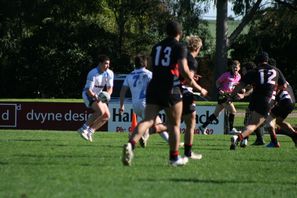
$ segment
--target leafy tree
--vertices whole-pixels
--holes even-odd
[[[268,52],[276,61],[278,66],[284,74],[287,79],[292,85],[296,94],[297,88],[297,83],[295,79],[296,75],[297,75],[296,71],[297,59],[295,51],[297,47],[297,16],[296,11],[292,11],[292,9],[285,5],[276,4],[275,7],[264,10],[256,16],[254,22],[251,24],[249,33],[241,36],[233,46],[233,50],[232,56],[240,59],[244,61],[254,60],[255,55],[260,51],[264,50]]]

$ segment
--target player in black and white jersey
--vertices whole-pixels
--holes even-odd
[[[187,85],[187,83],[183,83],[182,85],[183,99],[183,108],[182,117],[186,125],[186,130],[184,134],[184,155],[192,159],[198,159],[198,160],[202,158],[202,155],[197,153],[192,152],[192,148],[194,136],[194,131],[196,124],[196,103],[195,105],[194,97],[193,88]],[[197,36],[190,36],[188,37],[187,38],[187,43],[188,53],[187,58],[188,64],[192,77],[198,76],[197,75],[198,63],[195,58],[196,57],[197,57],[199,53],[202,46],[202,40]],[[204,96],[207,94],[207,90],[201,87],[201,95]]]
[[[151,52],[153,77],[148,86],[146,100],[147,105],[145,109],[145,118],[138,124],[129,141],[123,148],[123,152],[122,161],[124,165],[131,165],[134,154],[134,149],[136,144],[145,132],[145,131],[153,126],[155,119],[159,112],[164,109],[167,117],[169,140],[169,164],[173,166],[180,166],[185,165],[188,161],[188,157],[179,157],[180,127],[182,108],[182,95],[179,78],[181,74],[189,84],[190,86],[194,86],[198,91],[200,87],[191,76],[189,70],[186,57],[187,55],[187,50],[179,41],[182,35],[182,27],[177,21],[169,21],[166,28],[167,38],[158,43],[153,47]]]
[[[246,137],[247,137],[266,120],[272,107],[272,105],[275,99],[277,89],[282,89],[286,87],[286,80],[282,74],[277,68],[272,66],[268,64],[269,56],[265,51],[256,56],[257,69],[248,72],[241,80],[239,85],[237,85],[232,93],[232,97],[236,97],[237,93],[239,92],[248,85],[253,85],[253,92],[250,99],[249,108],[251,112],[250,117],[246,126],[244,130],[241,134],[235,135],[231,137],[231,142],[230,149],[234,151],[239,141],[241,141]]]
[[[277,139],[276,134],[283,134],[288,136],[291,137],[297,148],[297,134],[294,128],[287,122],[285,120],[290,113],[294,110],[295,102],[296,102],[294,94],[291,86],[287,81],[287,88],[284,89],[279,91],[276,96],[276,102],[275,106],[271,109],[271,112],[267,120],[269,124],[269,129],[271,140],[271,142],[266,146],[269,147],[280,147],[280,145]],[[278,125],[280,129],[276,131],[276,124]]]

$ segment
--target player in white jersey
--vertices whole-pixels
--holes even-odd
[[[146,91],[148,84],[152,78],[152,72],[147,69],[146,70],[147,64],[147,57],[143,55],[139,54],[135,57],[135,68],[125,79],[121,89],[120,96],[120,107],[119,111],[122,113],[124,110],[124,101],[126,92],[130,89],[132,96],[132,104],[133,110],[135,114],[143,119],[144,118],[144,114],[146,103]],[[143,135],[143,136],[140,141],[141,146],[144,147],[146,146],[146,143],[149,136],[149,132],[148,132]],[[160,133],[160,135],[168,144],[168,134],[165,130],[164,132]],[[157,124],[162,122],[158,115],[155,121],[156,125]]]
[[[91,142],[92,142],[92,136],[96,130],[100,128],[110,117],[110,112],[108,107],[106,101],[101,101],[98,96],[103,90],[106,86],[106,92],[111,95],[113,91],[113,87],[114,75],[113,71],[109,69],[110,63],[110,59],[105,55],[99,55],[98,59],[99,59],[97,67],[93,68],[88,74],[85,86],[82,92],[82,97],[87,108],[93,108],[94,112],[88,119],[86,122],[78,131],[83,138]]]

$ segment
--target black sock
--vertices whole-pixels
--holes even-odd
[[[263,136],[261,132],[261,129],[263,128],[259,127],[254,131],[256,135],[256,138],[259,140],[263,140]]]
[[[230,128],[228,129],[232,130],[233,128],[235,115],[233,114],[229,114],[229,126]]]
[[[210,116],[202,126],[204,128],[206,128],[212,121],[216,119],[216,116],[213,114],[210,115]]]
[[[192,147],[191,143],[190,145],[185,144],[184,147],[184,155],[187,157],[191,157]]]
[[[179,152],[177,151],[170,151],[169,156],[170,160],[176,161],[177,159],[178,161]]]
[[[271,127],[269,127],[268,130],[270,135],[271,141],[272,143],[276,144],[277,143],[277,139],[275,131],[275,129]]]

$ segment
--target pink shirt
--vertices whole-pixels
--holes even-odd
[[[223,91],[227,93],[231,93],[235,87],[239,82],[241,78],[241,76],[240,74],[234,75],[231,74],[231,72],[224,72],[217,80],[217,84],[219,85],[218,89]]]

